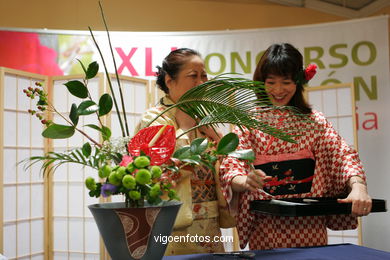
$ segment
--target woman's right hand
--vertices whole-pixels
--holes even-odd
[[[252,191],[256,191],[258,189],[262,189],[264,185],[264,181],[265,182],[271,178],[271,176],[267,176],[263,171],[259,170],[254,170],[250,172],[249,171],[248,175],[241,175],[237,176],[232,179],[232,190],[236,192],[243,192],[248,190]]]

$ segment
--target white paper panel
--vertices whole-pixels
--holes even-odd
[[[3,250],[2,254],[10,258],[12,258],[16,256],[16,248],[17,244],[16,237],[16,225],[12,224],[8,224],[3,227],[4,229],[3,238],[4,248],[4,252]]]
[[[44,215],[44,188],[43,184],[35,184],[31,185],[31,193],[32,199],[31,212],[31,216],[32,218],[39,217],[43,217]]]
[[[69,255],[69,259],[76,260],[84,260],[84,255],[79,253],[70,253]]]
[[[100,259],[99,255],[93,254],[88,254],[86,255],[85,256],[85,260],[99,260]]]
[[[84,235],[83,237],[84,230],[83,223],[83,219],[77,218],[70,218],[69,221],[69,250],[72,251],[84,251]]]
[[[83,165],[77,164],[69,164],[68,170],[68,174],[69,178],[68,181],[73,181],[84,182],[85,178],[84,173],[84,169]]]
[[[337,108],[337,94],[336,90],[332,89],[328,89],[330,90],[325,90],[322,92],[323,98],[323,111],[322,111],[325,115],[327,117],[336,116],[338,115]]]
[[[58,250],[63,251],[68,250],[68,223],[66,219],[64,218],[54,218],[53,226],[54,230],[53,235],[53,244],[54,250]]]
[[[83,192],[84,184],[82,183],[70,183],[69,186],[69,195],[68,193],[69,199],[69,215],[72,216],[80,216],[80,218],[83,214],[83,209],[86,205],[83,205]]]
[[[343,238],[340,236],[335,237],[329,236],[328,239],[328,244],[342,244],[343,242]]]
[[[65,183],[54,183],[53,186],[53,199],[54,203],[53,204],[53,215],[56,216],[64,216],[68,214],[67,211],[67,203],[68,195],[67,184]]]
[[[43,219],[41,220],[33,220],[31,223],[31,234],[32,238],[31,243],[31,252],[34,253],[43,252],[44,250],[44,224]]]
[[[25,255],[30,254],[30,249],[31,251],[30,244],[30,238],[31,240],[30,233],[30,223],[28,222],[20,222],[22,223],[18,223],[17,234],[17,245],[18,245],[17,249],[18,251],[18,255]]]
[[[146,92],[146,88],[144,84],[138,83],[134,83],[134,85],[133,87],[135,91],[133,96],[136,97],[134,100],[135,109],[132,111],[131,112],[139,113],[141,114],[145,111],[147,107],[146,100],[147,96]]]
[[[30,115],[31,119],[31,146],[34,147],[43,147],[44,145],[44,138],[40,136],[43,130],[43,126],[39,119],[35,117],[31,117]]]
[[[43,183],[44,181],[43,174],[44,174],[42,170],[41,171],[42,162],[40,162],[33,165],[28,169],[24,170],[30,172],[29,174],[32,182],[38,182]],[[33,149],[35,150],[31,150],[31,155],[29,156],[41,156],[44,154],[44,150],[42,149],[36,149],[38,150]],[[24,167],[27,165],[23,164],[21,165]]]
[[[17,180],[20,184],[21,181],[22,183],[26,182],[30,182],[31,177],[30,172],[31,174],[30,169],[26,170],[25,169],[25,165],[23,164],[18,164],[17,167]],[[25,149],[19,149],[17,152],[17,160],[20,161],[30,157],[30,151]]]
[[[19,185],[17,191],[17,201],[18,219],[25,219],[30,218],[30,206],[31,208],[30,201],[31,195],[30,190],[30,186],[28,185]]]
[[[3,201],[4,205],[4,209],[7,209],[3,211],[4,213],[3,217],[5,222],[6,221],[15,220],[16,218],[16,187],[14,186],[4,186],[3,188],[4,194]]]
[[[42,253],[40,254],[38,254],[33,256],[32,255],[30,259],[33,260],[43,260],[44,258],[44,254]]]
[[[354,144],[354,138],[353,123],[353,119],[350,117],[342,117],[338,119],[339,123],[339,134],[345,139],[348,144],[353,146]]]
[[[55,81],[53,89],[53,98],[56,109],[61,112],[69,112],[70,107],[68,107],[68,92],[66,86],[62,85],[67,82],[65,81]]]
[[[4,122],[6,122],[4,129],[4,139],[4,146],[16,146],[16,113],[11,111],[4,111],[4,119],[3,117]]]
[[[351,92],[350,88],[340,88],[342,89],[338,89],[338,96],[337,94],[338,102],[337,100],[338,105],[339,115],[343,116],[346,115],[352,115],[352,109],[353,109],[352,105]]]
[[[85,222],[85,250],[88,252],[94,252],[98,253],[99,251],[99,241],[100,235],[96,224],[94,220],[95,219],[87,219]]]
[[[68,177],[67,173],[69,168],[67,164],[64,164],[57,168],[56,169],[56,170],[52,176],[53,176],[53,181],[55,182],[62,181],[66,181]],[[60,150],[56,150],[56,152],[60,152]]]
[[[59,252],[55,252],[54,255],[54,259],[57,260],[69,260],[70,258],[68,257],[68,253]]]
[[[18,126],[17,133],[18,145],[21,146],[30,146],[30,142],[31,138],[30,135],[31,131],[30,124],[30,120],[35,119],[30,117],[32,116],[26,113],[18,113]]]
[[[16,76],[8,74],[6,74],[4,84],[4,107],[10,109],[16,109],[16,96],[17,88],[16,83],[17,85],[17,80]]]
[[[7,148],[3,150],[4,160],[3,169],[4,167],[3,176],[3,181],[5,184],[10,183],[15,183],[16,179],[16,150],[14,149],[7,149]]]

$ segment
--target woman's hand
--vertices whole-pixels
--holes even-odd
[[[232,179],[232,190],[235,192],[243,192],[248,190],[252,191],[256,191],[258,189],[262,189],[265,181],[269,180],[272,176],[267,176],[263,171],[259,170],[254,170],[250,172],[249,171],[248,175],[241,175],[237,176]]]
[[[214,142],[218,143],[221,139],[223,135],[222,132],[217,129],[215,129],[215,130],[211,128],[206,126],[203,126],[199,128],[199,131],[204,135],[210,139]]]
[[[372,200],[367,191],[367,187],[365,183],[361,181],[355,181],[356,178],[361,179],[360,177],[352,177],[349,181],[349,183],[351,190],[347,197],[347,198],[338,200],[339,203],[352,203],[352,208],[351,212],[353,216],[364,216],[369,214],[371,210],[372,204]]]

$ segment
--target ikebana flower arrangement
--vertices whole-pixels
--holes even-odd
[[[91,197],[106,197],[119,194],[124,196],[127,207],[142,207],[146,201],[150,205],[157,205],[162,202],[163,198],[170,200],[175,199],[179,200],[174,189],[175,184],[172,178],[183,167],[200,165],[214,170],[214,164],[219,157],[229,155],[252,161],[255,157],[251,150],[236,151],[238,144],[238,137],[232,133],[225,135],[217,145],[204,138],[195,139],[189,147],[183,147],[175,152],[175,142],[176,138],[175,129],[170,125],[151,126],[140,130],[137,134],[130,138],[124,134],[119,143],[116,139],[111,139],[111,129],[102,124],[101,117],[107,115],[117,103],[116,98],[112,98],[108,93],[103,94],[97,102],[92,99],[88,89],[88,79],[94,78],[98,71],[98,65],[95,61],[86,68],[84,81],[70,81],[64,84],[68,90],[70,94],[81,99],[80,104],[72,103],[68,117],[62,114],[50,103],[42,85],[38,82],[35,87],[29,87],[24,90],[26,97],[37,100],[36,109],[28,111],[31,115],[35,115],[47,128],[41,133],[45,138],[58,139],[71,138],[77,131],[89,140],[79,148],[62,153],[52,152],[42,156],[34,156],[27,159],[29,167],[35,163],[42,162],[42,169],[47,172],[52,171],[64,163],[75,163],[94,168],[97,173],[96,177],[87,176],[85,183]],[[92,130],[100,132],[103,142],[100,143],[92,138],[78,124],[80,116],[95,115],[100,125],[94,124],[85,125]],[[46,118],[51,118],[50,113],[55,113],[68,123],[68,125],[58,124]]]

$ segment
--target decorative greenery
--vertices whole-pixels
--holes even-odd
[[[232,133],[225,135],[217,145],[203,138],[193,140],[191,145],[180,148],[175,153],[175,133],[172,126],[153,126],[143,129],[131,139],[125,114],[125,103],[115,63],[114,63],[122,111],[119,108],[104,59],[91,29],[89,28],[92,37],[101,57],[111,93],[105,93],[97,100],[93,100],[87,82],[96,76],[100,68],[96,61],[86,66],[79,60],[85,74],[83,80],[72,80],[64,84],[70,94],[80,99],[80,103],[72,103],[68,116],[60,113],[49,101],[46,93],[40,83],[36,83],[36,88],[30,87],[24,90],[28,98],[37,99],[36,110],[29,110],[29,114],[37,116],[46,127],[42,134],[45,138],[56,139],[66,139],[72,137],[77,131],[89,140],[76,149],[64,152],[50,152],[42,156],[34,156],[24,160],[27,168],[42,161],[42,171],[47,174],[54,172],[60,166],[67,163],[75,163],[95,169],[99,178],[88,177],[85,181],[86,187],[90,190],[89,195],[94,197],[124,194],[128,206],[142,206],[145,200],[154,205],[165,199],[177,199],[172,176],[179,173],[182,167],[205,167],[214,171],[214,164],[219,157],[232,156],[249,161],[254,161],[254,153],[250,150],[236,151],[239,142],[237,135]],[[259,129],[278,138],[292,142],[292,129],[280,129],[268,124],[270,118],[264,117],[264,112],[274,108],[268,98],[263,84],[237,77],[229,77],[221,75],[185,93],[176,104],[163,111],[159,116],[173,108],[179,108],[198,121],[198,125],[188,130],[187,132],[203,126],[216,127],[221,124],[233,124],[242,127]],[[112,138],[110,128],[103,124],[101,117],[108,115],[114,106],[118,112],[117,116],[122,133],[122,138]],[[80,117],[95,115],[98,123],[85,125],[91,130],[98,131],[100,139],[95,141],[79,124]],[[58,124],[51,121],[52,113],[59,116],[68,124]],[[113,54],[109,32],[105,20],[103,10],[99,2],[112,54]],[[161,141],[168,138],[168,142],[162,143]]]

